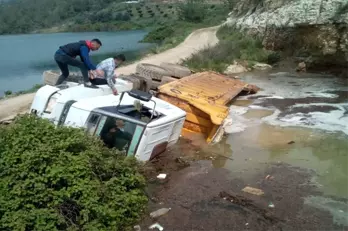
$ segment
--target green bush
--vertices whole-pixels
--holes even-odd
[[[235,6],[237,3],[237,1],[235,0],[223,0],[224,5],[225,5],[228,10],[233,10]]]
[[[208,11],[208,9],[207,5],[204,0],[188,0],[181,3],[178,6],[178,11],[179,17],[181,20],[198,23],[198,22],[202,22],[207,15]]]
[[[267,62],[269,58],[269,52],[264,49],[261,40],[257,38],[252,37],[240,32],[233,28],[226,26],[222,26],[218,31],[217,35],[220,41],[217,45],[213,47],[209,47],[193,55],[183,62],[192,69],[196,71],[209,70],[213,70],[219,72],[223,72],[228,65],[232,64],[234,60],[242,60],[258,62]]]
[[[4,92],[5,96],[8,96],[13,94],[13,92],[9,90],[8,90]]]
[[[24,116],[16,119],[13,124],[0,127],[0,230],[14,230],[18,231],[33,230],[39,231],[66,230],[124,230],[140,218],[148,200],[144,194],[145,179],[138,173],[138,167],[134,158],[124,158],[119,152],[105,148],[99,139],[87,135],[82,130],[64,127],[56,127],[47,121],[30,116]]]

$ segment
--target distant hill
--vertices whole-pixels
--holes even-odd
[[[156,3],[152,3],[148,1],[139,1],[139,3],[124,3],[127,1],[117,0],[0,0],[2,4],[0,4],[0,34],[10,34],[40,32],[79,31],[100,31],[141,28],[172,20],[176,18],[176,13],[175,8],[170,4]]]

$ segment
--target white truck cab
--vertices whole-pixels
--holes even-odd
[[[107,85],[99,85],[97,89],[87,88],[80,84],[72,82],[66,82],[68,83],[56,86],[52,86],[46,85],[42,87],[37,91],[30,109],[30,112],[42,118],[48,119],[58,125],[63,124],[60,122],[64,119],[63,117],[64,113],[71,104],[81,99],[93,97],[97,96],[108,95],[112,94],[111,88]],[[133,89],[133,83],[126,80],[121,79],[117,79],[115,85],[115,86],[119,93]]]
[[[117,149],[126,152],[127,156],[134,156],[141,161],[147,161],[158,155],[166,150],[166,148],[176,143],[180,136],[181,132],[186,116],[186,112],[175,106],[160,99],[154,97],[150,94],[136,90],[132,90],[116,96],[112,95],[101,96],[83,99],[73,103],[67,110],[61,122],[64,126],[80,127],[84,127],[89,134],[99,136],[108,147]]]

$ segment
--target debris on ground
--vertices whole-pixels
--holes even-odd
[[[137,225],[133,227],[135,231],[141,231],[141,229],[140,225]]]
[[[274,208],[275,207],[273,203],[271,201],[268,206],[270,208]]]
[[[160,209],[159,209],[155,211],[150,213],[150,217],[152,218],[156,218],[166,214],[167,213],[172,209],[170,208],[162,208]]]
[[[186,167],[190,166],[190,163],[186,160],[181,157],[179,157],[175,159],[176,164],[177,163],[182,167]]]
[[[167,175],[168,174],[160,174],[156,177],[159,179],[165,179]]]
[[[253,200],[246,198],[240,195],[232,195],[228,193],[224,192],[220,192],[219,195],[219,196],[225,200],[227,200],[236,205],[242,206],[242,208],[246,210],[250,210],[257,213],[261,216],[267,221],[273,224],[280,222],[281,220],[274,215],[270,212],[256,204],[255,203]]]
[[[267,180],[273,180],[275,178],[273,176],[269,175],[268,175],[264,178]]]
[[[157,230],[162,231],[165,229],[158,223],[156,223],[152,225],[148,228],[151,229],[159,229]]]
[[[243,188],[242,191],[245,192],[255,195],[259,196],[264,195],[264,192],[260,189],[255,188],[247,186],[248,187]]]
[[[294,141],[289,141],[288,144],[294,144],[296,142]]]
[[[297,67],[296,70],[298,72],[306,72],[306,63],[304,62],[300,62]]]

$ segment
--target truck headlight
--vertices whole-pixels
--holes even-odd
[[[45,113],[49,113],[49,114],[51,113],[53,109],[56,104],[57,100],[57,94],[53,94],[50,98],[48,102],[44,111]]]

